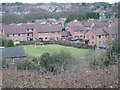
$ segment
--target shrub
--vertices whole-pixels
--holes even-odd
[[[38,69],[34,64],[27,60],[22,60],[21,62],[17,63],[17,69],[20,70],[27,70],[25,69],[30,70],[38,70]]]
[[[13,41],[11,40],[7,40],[6,44],[3,46],[8,47],[13,47],[14,45]]]
[[[20,45],[24,45],[35,44],[37,42],[29,41],[20,41]]]
[[[4,38],[1,38],[0,41],[0,46],[9,47],[13,47],[14,45],[13,41],[12,40],[8,40]]]

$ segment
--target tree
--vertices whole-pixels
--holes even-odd
[[[8,47],[13,47],[14,45],[13,41],[11,40],[7,40],[5,45],[3,46]]]

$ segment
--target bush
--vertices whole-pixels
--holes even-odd
[[[26,45],[35,44],[37,42],[29,41],[20,41],[20,45]]]
[[[13,47],[14,45],[13,41],[12,40],[8,40],[4,38],[1,38],[0,41],[0,46],[9,47]]]
[[[8,47],[13,47],[14,45],[13,41],[11,40],[7,40],[6,44],[3,46]]]
[[[17,63],[17,69],[20,70],[38,70],[38,69],[34,64],[27,60],[22,60],[21,62]]]

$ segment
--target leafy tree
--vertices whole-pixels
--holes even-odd
[[[14,45],[13,41],[11,40],[7,40],[5,45],[3,46],[8,47],[13,47]]]

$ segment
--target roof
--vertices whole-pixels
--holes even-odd
[[[71,34],[69,32],[65,31],[61,33],[63,37],[71,36]]]
[[[91,27],[93,23],[92,21],[86,21],[85,23],[84,21],[84,26],[87,27]]]
[[[72,21],[68,23],[67,26],[73,26],[78,25],[82,25],[80,21]]]
[[[7,34],[15,34],[28,33],[26,30],[28,29],[24,26],[21,27],[21,26],[17,27],[3,27],[4,33]]]
[[[84,27],[82,26],[71,26],[71,29],[74,31],[83,31],[84,29]]]
[[[23,47],[10,47],[6,48],[0,48],[0,58],[15,58],[26,57]]]
[[[51,19],[47,19],[47,21],[52,23],[56,23],[58,21],[54,18],[49,18]]]
[[[95,26],[100,27],[108,27],[109,25],[109,23],[102,22],[99,22],[95,23]]]
[[[58,19],[65,22],[67,19],[68,18],[60,18]]]
[[[59,25],[53,25],[45,24],[43,25],[35,26],[35,28],[37,31],[38,32],[44,33],[47,32],[61,32],[62,31]]]
[[[99,35],[107,35],[107,33],[101,28],[94,28],[91,30],[96,36]]]
[[[109,34],[118,34],[118,27],[109,27],[107,28],[103,29]]]
[[[3,29],[5,34],[19,34],[30,33],[26,31],[28,30],[26,29],[36,29],[38,33],[39,32],[60,32],[61,30],[60,26],[58,25],[54,25],[44,24],[40,25],[42,24],[23,24],[23,25],[15,27],[5,26],[1,28]]]
[[[47,21],[44,19],[36,19],[35,22],[38,23],[42,23]]]
[[[99,21],[103,22],[107,22],[111,19],[107,18],[103,18]]]

